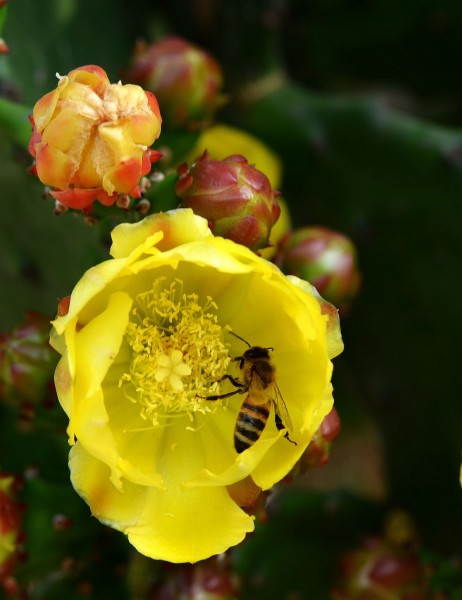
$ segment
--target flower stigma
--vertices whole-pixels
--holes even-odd
[[[138,294],[135,298],[126,333],[126,340],[131,350],[131,358],[128,369],[118,381],[127,398],[140,406],[140,415],[143,420],[150,420],[153,426],[159,425],[159,420],[167,417],[187,415],[192,422],[194,413],[215,413],[221,402],[209,402],[199,397],[220,393],[220,379],[226,374],[230,362],[229,349],[224,340],[224,332],[230,330],[229,326],[221,326],[218,321],[218,305],[208,296],[202,304],[197,293],[185,293],[182,280],[176,278],[168,285],[164,276],[153,281],[152,289]]]

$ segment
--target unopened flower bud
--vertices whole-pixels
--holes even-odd
[[[51,195],[63,205],[88,212],[96,200],[108,207],[117,201],[119,194],[127,194],[134,198],[140,197],[139,181],[151,168],[151,162],[158,159],[160,155],[149,148],[160,134],[161,119],[156,98],[152,94],[135,85],[111,84],[104,70],[93,65],[76,68],[66,76],[60,76],[57,88],[40,99],[35,105],[32,118],[33,131],[28,150],[36,161],[31,171],[45,184],[52,187]]]
[[[225,98],[221,92],[223,79],[221,67],[213,57],[203,50],[178,37],[168,37],[148,46],[141,44],[137,47],[131,68],[126,75],[127,80],[141,85],[156,95],[162,108],[163,116],[166,124],[173,128],[197,129],[206,126],[211,120],[218,108],[223,105]]]
[[[422,600],[429,598],[428,581],[427,574],[424,566],[421,562],[415,549],[410,546],[400,546],[380,537],[366,540],[362,548],[344,555],[341,562],[339,584],[332,592],[332,599],[337,600],[364,600],[384,598],[388,600]]]
[[[221,160],[231,155],[238,154],[245,156],[250,164],[256,165],[268,178],[273,189],[279,189],[282,179],[283,165],[281,159],[274,150],[257,138],[246,131],[223,124],[215,124],[202,131],[193,147],[188,152],[184,160],[190,163],[194,162],[206,149],[211,158]]]
[[[4,401],[11,403],[23,402],[35,404],[48,401],[53,378],[53,374],[59,357],[49,344],[50,321],[44,316],[35,312],[28,312],[25,318],[25,322],[15,328],[11,331],[0,335],[0,395]]]
[[[347,309],[359,290],[361,279],[358,269],[356,250],[352,241],[344,235],[332,230],[322,227],[303,227],[289,234],[282,241],[279,247],[276,262],[285,273],[295,275],[310,282],[326,300],[343,310]]]
[[[167,571],[167,580],[155,587],[150,596],[150,600],[193,600],[233,600],[239,597],[240,585],[239,578],[232,572],[230,563],[227,557],[223,554],[192,565],[172,565]]]
[[[20,481],[17,477],[4,473],[0,473],[0,584],[4,587],[11,584],[10,579],[18,560],[20,545],[23,535],[21,525],[23,510],[23,506],[19,502],[17,498],[20,485]]]
[[[310,443],[301,457],[296,466],[293,474],[299,474],[304,473],[310,469],[317,466],[323,466],[328,462],[330,450],[332,443],[340,433],[341,425],[339,416],[335,408],[332,408],[331,412],[325,417]]]
[[[212,160],[206,151],[200,159],[190,167],[185,163],[178,168],[179,179],[175,189],[177,194],[182,200],[180,206],[193,209],[194,213],[207,219],[214,235],[230,239],[255,251],[267,246],[272,226],[279,217],[280,209],[276,199],[277,193],[273,191],[267,177],[248,163],[242,155],[233,155],[221,160]]]

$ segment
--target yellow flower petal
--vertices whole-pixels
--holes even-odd
[[[225,488],[206,488],[186,489],[182,484],[183,471],[177,468],[177,464],[183,464],[185,473],[198,468],[201,454],[192,434],[183,443],[175,446],[174,450],[166,454],[162,471],[167,483],[165,490],[139,486],[125,481],[119,491],[111,484],[107,467],[89,454],[78,443],[72,448],[70,460],[71,478],[76,491],[87,501],[96,517],[115,528],[125,532],[134,546],[142,553],[153,558],[159,558],[173,562],[194,562],[222,552],[241,541],[254,528],[253,519],[239,508],[230,498]]]
[[[323,403],[315,413],[309,415],[309,428],[305,429],[304,435],[305,441],[294,448],[289,446],[282,437],[274,446],[270,447],[268,451],[252,473],[252,478],[257,485],[263,489],[269,489],[277,482],[284,478],[289,471],[293,468],[302,455],[305,450],[307,445],[321,424],[323,419],[330,411],[333,405],[333,401],[330,384]]]
[[[136,526],[129,526],[125,531],[131,543],[142,553],[153,558],[167,560],[171,562],[194,562],[222,552],[241,541],[247,533],[254,529],[253,519],[238,507],[232,500],[224,487],[192,488],[183,486],[183,480],[199,470],[202,464],[202,457],[199,439],[193,432],[183,435],[179,444],[174,433],[174,427],[167,431],[166,447],[170,447],[171,451],[165,454],[161,471],[166,484],[165,492],[151,489],[145,507]]]
[[[55,89],[44,96],[36,102],[33,111],[35,125],[38,131],[42,132],[52,117],[57,105],[59,99],[60,93],[59,89]]]
[[[72,484],[81,497],[90,505],[93,515],[105,523],[117,529],[122,530],[127,527],[138,522],[140,513],[144,510],[148,488],[125,482],[118,490],[110,481],[110,471],[106,464],[94,457],[85,450],[80,443],[76,443],[71,449],[69,463]]]
[[[112,242],[110,253],[115,258],[126,257],[149,237],[156,233],[162,232],[162,236],[156,246],[161,250],[165,251],[185,243],[204,239],[212,235],[210,231],[206,220],[194,214],[191,209],[179,209],[164,213],[160,213],[148,216],[143,220],[135,224],[123,223],[114,228],[111,234]]]
[[[91,395],[100,389],[102,382],[119,351],[127,325],[129,316],[129,311],[132,305],[132,300],[128,294],[121,292],[116,292],[110,296],[105,310],[91,320],[83,329],[76,333],[76,368],[82,369],[78,383],[78,391],[80,395]],[[93,343],[96,338],[99,344]]]
[[[132,303],[128,294],[116,293],[109,298],[108,306],[102,313],[95,317],[80,331],[75,336],[75,356],[70,358],[70,362],[75,364],[75,371],[80,374],[75,383],[73,409],[70,421],[70,427],[81,443],[92,455],[104,461],[111,467],[113,480],[118,482],[120,477],[118,462],[119,458],[112,432],[108,427],[108,418],[101,385],[119,350],[128,321],[128,312]],[[98,344],[93,343],[98,338]]]
[[[314,286],[307,281],[294,276],[287,276],[287,279],[294,285],[299,288],[304,292],[311,295],[316,298],[320,305],[322,313],[327,316],[327,345],[329,358],[334,358],[343,352],[344,346],[341,334],[339,317],[337,308],[322,298]]]
[[[118,467],[126,481],[142,485],[154,486],[160,489],[165,487],[162,477],[159,471],[157,460],[162,453],[162,447],[164,443],[164,431],[162,427],[155,428],[140,417],[139,409],[122,394],[118,382],[105,385],[105,404],[108,416],[108,427],[112,433],[118,456]]]

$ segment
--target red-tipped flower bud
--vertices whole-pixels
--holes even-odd
[[[295,275],[310,282],[324,298],[341,309],[347,309],[359,290],[361,279],[358,269],[356,250],[352,241],[344,235],[332,230],[322,227],[303,227],[289,234],[284,238],[279,247],[276,262],[285,273]]]
[[[0,583],[4,588],[11,585],[10,578],[18,560],[18,553],[20,541],[23,536],[21,526],[23,507],[17,500],[17,496],[20,485],[20,481],[17,477],[4,473],[0,473]]]
[[[169,127],[196,129],[206,126],[211,120],[217,110],[225,101],[221,91],[223,80],[221,67],[213,57],[203,50],[178,37],[169,37],[148,46],[141,44],[137,47],[131,68],[126,75],[127,80],[142,86],[156,94],[162,109],[164,121]]]
[[[332,408],[331,412],[325,417],[310,443],[298,462],[294,470],[294,474],[304,473],[314,467],[325,465],[329,459],[330,448],[333,442],[339,435],[341,428],[340,418],[335,408]]]
[[[190,207],[194,213],[207,219],[214,235],[230,239],[255,251],[267,245],[271,229],[279,216],[280,209],[276,200],[277,193],[273,191],[267,177],[248,163],[242,155],[233,155],[221,160],[212,160],[206,151],[200,159],[190,167],[185,163],[178,168],[179,179],[176,185],[176,192],[182,200],[180,207]]]
[[[427,573],[416,552],[412,547],[396,545],[385,539],[377,538],[367,539],[361,549],[347,553],[341,560],[339,585],[332,591],[333,600],[370,600],[381,598],[389,600],[423,600],[429,597]]]
[[[0,335],[0,397],[9,403],[26,402],[35,404],[48,400],[54,371],[59,357],[49,344],[50,321],[44,316],[35,312],[30,312],[26,314],[25,322],[9,332]]]

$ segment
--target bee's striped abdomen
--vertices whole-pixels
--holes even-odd
[[[254,404],[249,395],[242,405],[237,418],[234,433],[234,441],[235,449],[239,454],[254,444],[259,438],[266,425],[269,416],[270,408],[270,402],[262,404]]]

